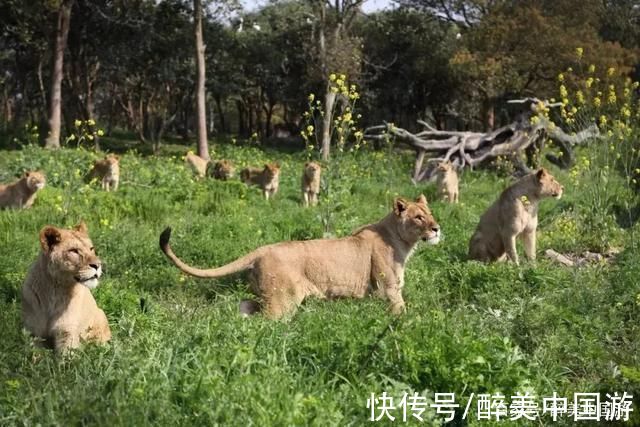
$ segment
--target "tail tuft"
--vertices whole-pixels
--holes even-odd
[[[169,244],[169,240],[170,240],[172,230],[171,227],[167,227],[161,234],[160,236],[159,243],[161,250],[165,251]]]

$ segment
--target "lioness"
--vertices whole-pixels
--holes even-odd
[[[36,193],[45,186],[46,182],[45,176],[42,172],[36,171],[27,171],[20,179],[10,184],[4,185],[0,184],[0,208],[30,208],[33,204],[36,198]]]
[[[318,203],[318,196],[320,189],[320,184],[321,166],[315,162],[307,162],[304,166],[302,178],[302,189],[304,205],[308,207],[310,203],[314,206]]]
[[[547,197],[561,198],[564,188],[556,179],[543,168],[536,172],[527,175],[503,191],[498,199],[481,217],[475,232],[471,238],[469,246],[469,259],[489,262],[504,259],[505,255],[512,261],[518,264],[518,256],[516,250],[516,237],[522,238],[526,257],[532,260],[536,257],[536,232],[538,221],[538,205],[541,199]]]
[[[437,164],[436,173],[438,192],[444,200],[446,200],[450,203],[458,203],[459,185],[458,175],[452,163],[448,161]]]
[[[207,167],[210,162],[202,158],[190,151],[185,155],[185,161],[189,167],[193,170],[197,177],[202,178],[206,176]]]
[[[95,178],[100,179],[102,189],[108,191],[117,191],[119,184],[119,174],[120,170],[119,165],[120,158],[118,155],[110,154],[103,159],[95,161],[93,166],[85,178],[86,181],[90,181]]]
[[[101,262],[96,253],[83,222],[72,229],[62,229],[46,225],[40,232],[41,253],[31,267],[22,289],[22,316],[24,325],[33,335],[42,338],[58,352],[78,347],[81,341],[90,340],[105,342],[111,338],[110,328],[104,312],[98,308],[90,290],[96,287],[102,273]]]
[[[232,162],[228,160],[222,160],[215,162],[212,166],[210,165],[211,170],[210,174],[213,178],[225,181],[233,177],[235,171],[235,167],[234,167]]]
[[[246,168],[241,171],[241,179],[244,183],[257,185],[262,189],[264,195],[267,200],[272,197],[277,193],[279,186],[280,166],[276,163],[265,164],[263,169],[252,167]]]
[[[206,270],[191,267],[179,259],[172,251],[169,244],[171,228],[167,228],[160,236],[160,248],[182,272],[201,278],[216,278],[247,270],[251,272],[252,292],[259,297],[261,304],[256,310],[261,310],[267,317],[276,319],[293,312],[308,295],[323,298],[348,297],[361,298],[368,294],[373,294],[389,300],[392,313],[398,314],[406,310],[401,291],[404,285],[404,266],[420,239],[435,245],[440,240],[440,228],[428,208],[426,198],[421,194],[414,203],[398,197],[394,202],[393,211],[377,223],[362,227],[349,236],[343,238],[284,242],[264,246],[222,267]]]

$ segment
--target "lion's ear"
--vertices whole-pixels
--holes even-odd
[[[46,252],[50,252],[53,247],[61,241],[61,235],[60,230],[53,226],[45,226],[40,232],[40,241],[42,249]]]
[[[542,168],[538,170],[536,174],[537,179],[540,180],[545,176],[549,174],[548,173],[544,168]]]
[[[394,200],[394,213],[398,216],[400,216],[407,208],[407,206],[408,202],[404,199],[399,197]]]
[[[427,206],[427,201],[426,197],[422,194],[416,198],[416,203],[421,204],[425,206]]]
[[[31,172],[29,171],[25,171],[24,176],[26,178],[28,178],[30,176]]]
[[[88,233],[88,228],[85,222],[84,221],[80,221],[73,229],[81,233],[86,234]]]

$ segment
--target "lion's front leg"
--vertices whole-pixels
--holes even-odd
[[[405,304],[402,295],[402,284],[403,279],[396,274],[393,269],[386,266],[375,263],[372,267],[372,279],[381,285],[383,290],[382,295],[389,300],[390,306],[390,311],[394,314],[401,314],[406,311]]]

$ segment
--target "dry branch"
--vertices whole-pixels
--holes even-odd
[[[523,152],[533,152],[533,148],[542,149],[544,140],[548,138],[554,141],[561,150],[561,156],[546,155],[549,160],[561,167],[568,168],[573,162],[573,146],[594,138],[600,138],[599,130],[595,124],[576,133],[568,134],[538,112],[540,107],[549,108],[557,107],[563,104],[551,103],[534,98],[527,98],[520,100],[507,101],[513,104],[529,104],[529,109],[522,112],[514,122],[488,133],[439,130],[422,120],[417,121],[424,129],[415,133],[388,123],[367,128],[364,133],[366,140],[383,141],[392,137],[415,148],[417,153],[413,176],[414,183],[431,177],[436,162],[450,160],[458,169],[466,166],[473,167],[501,156],[511,159],[519,172],[526,173],[532,165],[531,158],[528,166],[520,159]],[[532,122],[531,117],[535,115],[537,119]]]

